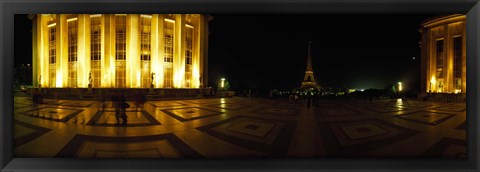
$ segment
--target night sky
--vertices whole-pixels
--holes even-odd
[[[404,15],[382,15],[378,14],[372,15],[363,14],[359,15],[340,15],[336,14],[326,15],[247,15],[240,14],[232,15],[210,14],[215,18],[210,22],[209,49],[209,85],[216,87],[221,77],[225,77],[232,87],[237,89],[250,88],[294,88],[299,87],[304,76],[306,68],[307,51],[308,41],[312,41],[312,51],[313,69],[320,85],[324,87],[369,88],[383,88],[387,85],[400,81],[412,87],[419,87],[420,67],[420,49],[418,44],[420,40],[419,28],[421,21],[436,15]],[[24,15],[15,15],[15,66],[25,63],[31,63],[31,21]]]

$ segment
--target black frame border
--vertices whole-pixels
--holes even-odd
[[[346,171],[360,170],[411,171],[437,171],[441,170],[456,171],[479,171],[479,141],[478,132],[479,130],[479,82],[480,64],[479,60],[480,34],[480,0],[323,0],[201,0],[134,0],[59,0],[1,0],[0,5],[0,103],[0,167],[2,171],[74,171],[78,170],[113,171],[119,170],[134,171],[161,170],[198,171],[225,170],[234,171],[258,171],[262,170],[273,171]],[[468,161],[448,160],[416,159],[225,159],[167,159],[163,160],[139,159],[103,159],[99,160],[87,159],[55,159],[13,158],[13,70],[14,14],[57,13],[116,13],[178,13],[267,14],[312,14],[327,13],[331,14],[358,13],[371,13],[375,14],[390,13],[396,14],[415,13],[462,13],[467,14],[467,74],[469,90],[467,94],[467,147]]]

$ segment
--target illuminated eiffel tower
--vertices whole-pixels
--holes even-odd
[[[311,47],[311,41],[309,41],[308,48],[307,65],[304,79],[302,82],[301,87],[302,89],[315,88],[315,89],[319,88],[319,86],[316,81],[312,67]]]

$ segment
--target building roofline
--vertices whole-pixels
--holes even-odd
[[[442,23],[449,21],[461,19],[465,19],[466,17],[466,15],[464,14],[450,14],[448,15],[440,15],[430,18],[423,20],[420,25],[423,27],[429,27],[441,24]]]

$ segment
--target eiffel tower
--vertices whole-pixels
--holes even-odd
[[[319,88],[319,86],[316,81],[312,67],[311,47],[311,41],[309,41],[308,48],[307,65],[304,79],[302,82],[301,87],[302,89],[315,88],[315,89]]]

